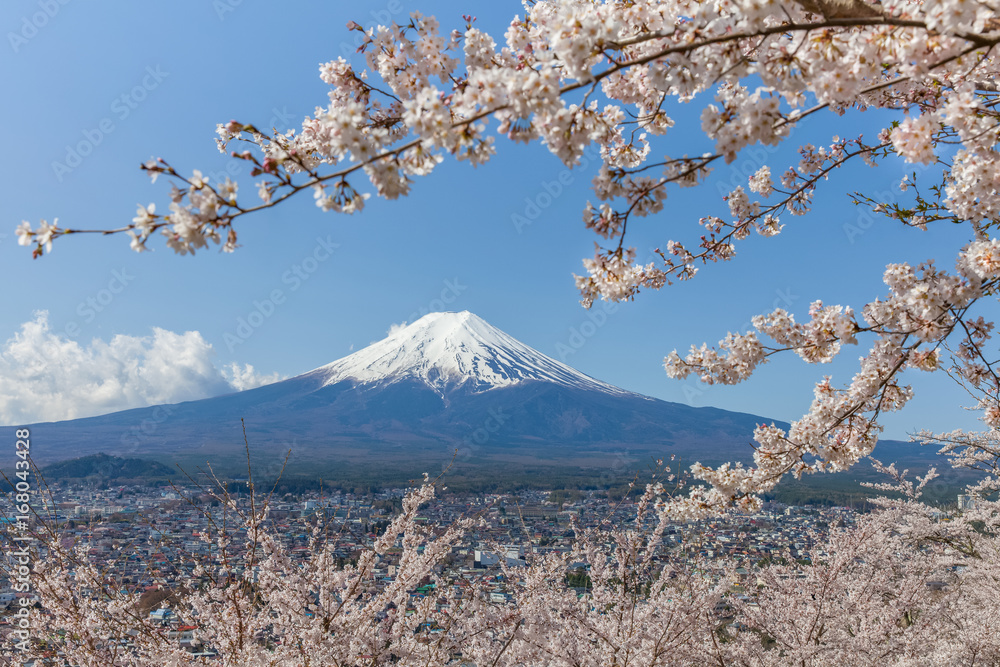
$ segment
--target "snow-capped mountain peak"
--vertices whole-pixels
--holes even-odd
[[[431,313],[391,334],[387,338],[310,373],[324,377],[324,386],[349,380],[361,385],[383,385],[405,380],[420,380],[442,395],[459,387],[476,393],[532,381],[538,381],[618,395],[634,395],[629,392],[590,377],[527,346],[468,311]]]

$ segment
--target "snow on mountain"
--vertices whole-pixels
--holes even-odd
[[[633,396],[637,395],[590,377],[527,346],[468,311],[431,313],[382,340],[348,356],[306,374],[310,376],[323,378],[323,385],[331,385],[348,380],[360,385],[386,385],[405,380],[420,380],[442,396],[458,388],[477,393],[532,381],[547,382],[574,388],[599,391],[610,395]]]
[[[52,444],[38,450],[34,459],[45,463],[100,453],[132,457],[141,453],[169,464],[202,465],[207,459],[230,471],[246,471],[245,442],[254,446],[254,461],[276,475],[291,450],[297,474],[348,479],[406,482],[418,471],[459,464],[467,477],[494,481],[497,474],[548,480],[569,470],[585,469],[604,476],[625,460],[637,462],[670,454],[710,464],[732,459],[734,450],[753,452],[746,445],[761,417],[662,401],[627,391],[589,377],[512,338],[471,313],[433,313],[358,352],[303,375],[246,391],[166,406],[151,406],[90,418],[31,426],[33,439]],[[0,439],[13,437],[13,427],[0,427]]]

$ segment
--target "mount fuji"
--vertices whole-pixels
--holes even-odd
[[[411,380],[422,382],[445,400],[454,391],[477,393],[533,382],[544,382],[566,387],[621,396],[637,396],[631,393],[589,377],[562,363],[556,361],[515,339],[468,311],[456,313],[444,312],[431,313],[362,350],[310,373],[325,377],[324,384],[330,385],[349,380],[358,385],[389,385],[397,382]]]
[[[546,478],[558,471],[584,468],[599,476],[641,467],[652,459],[676,455],[687,461],[718,462],[749,455],[752,429],[765,418],[711,408],[698,408],[641,396],[590,377],[533,349],[469,312],[432,313],[353,354],[296,377],[251,390],[189,402],[128,410],[108,415],[32,426],[33,455],[40,464],[99,453],[146,458],[188,467],[210,463],[217,472],[246,470],[242,417],[255,469],[265,475],[279,472],[285,453],[292,450],[286,474],[364,478],[413,477],[451,465],[453,474],[482,478],[511,474]]]

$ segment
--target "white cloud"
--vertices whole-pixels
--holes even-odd
[[[391,336],[406,327],[409,324],[405,321],[397,324],[392,324],[387,331],[387,336]]]
[[[391,324],[389,328],[386,333],[387,337],[392,335],[405,328],[408,324],[408,322],[404,321],[400,323]],[[380,340],[372,340],[368,342],[370,346],[371,345],[380,342]],[[353,343],[350,348],[353,352]]]
[[[276,373],[269,375],[262,375],[257,372],[251,364],[245,364],[242,368],[238,363],[232,362],[229,366],[222,369],[222,374],[225,378],[232,389],[236,391],[242,391],[277,382],[284,379],[280,374]]]
[[[249,364],[242,368],[235,363],[222,371],[213,364],[214,348],[196,330],[180,334],[157,328],[147,337],[116,335],[108,342],[96,338],[87,346],[49,329],[47,311],[38,311],[32,321],[22,324],[20,331],[0,346],[0,424],[22,424],[80,418],[137,407],[198,399],[249,388],[277,380],[277,376],[259,376]]]

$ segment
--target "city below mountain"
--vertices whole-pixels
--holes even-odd
[[[729,460],[750,460],[753,427],[770,419],[712,408],[698,408],[642,396],[594,379],[527,346],[469,312],[432,313],[353,354],[302,375],[251,390],[196,401],[136,409],[95,417],[31,426],[33,459],[40,465],[98,453],[151,459],[192,472],[210,468],[221,475],[246,475],[247,462],[241,418],[245,425],[254,476],[264,479],[318,478],[360,486],[401,483],[447,469],[445,483],[454,486],[576,485],[623,486],[659,459],[677,458],[683,469],[693,462],[718,463]],[[907,443],[880,443],[884,460],[925,461],[931,452]],[[13,443],[13,427],[3,427],[0,435]]]

